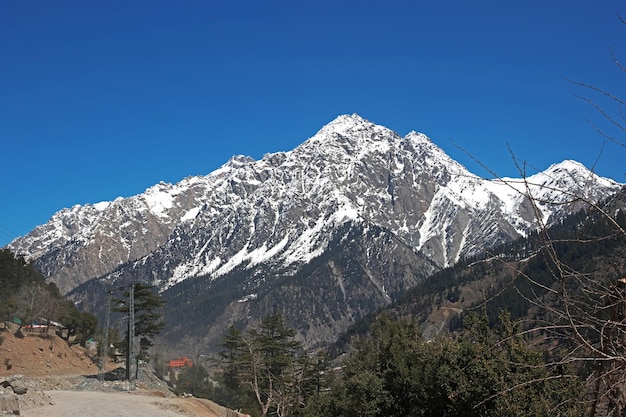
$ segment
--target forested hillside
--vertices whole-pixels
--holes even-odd
[[[548,230],[543,230],[477,258],[468,259],[435,274],[384,311],[362,320],[337,342],[333,353],[349,352],[337,395],[327,396],[323,410],[334,410],[335,415],[351,415],[345,407],[357,408],[367,414],[366,402],[372,415],[396,415],[398,404],[410,404],[405,398],[424,396],[411,406],[425,410],[426,415],[619,415],[624,408],[623,354],[626,343],[626,194],[622,191],[603,203],[569,217]],[[501,378],[483,385],[490,377],[489,372],[498,372]],[[408,385],[412,387],[402,395],[395,395]],[[440,395],[434,384],[446,393]],[[370,382],[362,381],[367,373]]]
[[[66,329],[63,336],[69,341],[74,341],[84,345],[87,339],[94,335],[97,327],[97,318],[92,314],[79,311],[72,301],[64,299],[54,283],[46,283],[40,272],[35,269],[31,263],[27,263],[22,257],[16,257],[9,249],[1,249],[0,254],[0,317],[3,322],[2,331],[8,331],[7,323],[12,322],[19,325],[15,335],[21,335],[24,327],[29,328],[36,324],[44,325],[54,322],[60,322]]]
[[[541,312],[537,300],[552,292],[551,287],[562,282],[556,274],[566,265],[569,275],[584,277],[604,288],[626,277],[626,237],[619,229],[626,229],[626,192],[622,190],[596,209],[579,211],[549,229],[536,232],[476,257],[464,259],[452,267],[441,270],[432,275],[421,284],[406,291],[404,295],[387,309],[395,315],[415,317],[420,323],[421,332],[428,336],[455,331],[462,327],[463,317],[470,312],[482,312],[488,319],[490,325],[494,325],[501,310],[507,310],[513,319],[523,319],[537,318]],[[372,314],[351,328],[340,340],[340,346],[352,336],[362,334],[375,319],[376,314]],[[615,214],[607,218],[606,213]]]
[[[389,307],[361,321],[330,350],[336,364],[332,373],[328,363],[317,359],[320,352],[281,351],[282,371],[273,372],[277,346],[289,346],[288,330],[270,333],[264,338],[258,330],[243,334],[234,327],[224,335],[221,368],[215,377],[224,379],[224,390],[208,393],[256,415],[349,416],[459,416],[620,415],[624,409],[623,354],[626,343],[626,232],[626,195],[621,192],[601,204],[571,216],[548,230],[542,230],[483,256],[465,260],[432,276]],[[303,364],[315,364],[313,373]]]

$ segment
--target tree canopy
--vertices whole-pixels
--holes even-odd
[[[140,346],[138,358],[144,360],[149,360],[149,349],[153,344],[152,339],[159,334],[165,325],[160,309],[166,304],[160,295],[156,293],[154,286],[137,283],[133,284],[135,328],[135,336],[140,338],[139,344]],[[129,289],[125,289],[121,298],[116,299],[113,311],[122,313],[128,316],[130,308],[129,298],[130,294]],[[124,343],[118,347],[125,353],[127,349],[128,333],[127,332]]]
[[[268,415],[289,416],[301,415],[309,399],[316,393],[320,392],[326,384],[324,374],[329,366],[323,354],[308,354],[302,350],[301,344],[294,339],[295,331],[287,326],[281,314],[276,312],[261,320],[260,324],[245,334],[233,326],[224,337],[220,357],[224,363],[223,380],[224,386],[229,392],[224,395],[228,405],[234,408],[240,408],[264,417]]]
[[[468,318],[468,330],[462,338],[442,337],[428,341],[422,339],[415,322],[392,319],[388,314],[382,314],[372,326],[370,336],[359,338],[344,364],[341,377],[331,390],[320,394],[311,403],[307,415],[328,415],[345,417],[420,416],[500,416],[580,415],[584,408],[578,399],[582,391],[582,383],[572,371],[563,367],[554,368],[544,362],[541,350],[529,347],[514,334],[514,325],[505,314],[496,330],[489,329],[486,319],[475,316]]]
[[[65,337],[67,341],[76,341],[84,346],[86,341],[95,334],[97,326],[97,317],[91,313],[79,311],[71,300],[64,299],[54,283],[46,283],[40,272],[36,270],[32,264],[25,261],[23,257],[15,256],[9,249],[0,249],[0,301],[0,316],[6,322],[16,317],[20,323],[18,335],[21,330],[22,326],[32,324],[36,321],[43,320],[47,322],[59,321],[68,329]]]

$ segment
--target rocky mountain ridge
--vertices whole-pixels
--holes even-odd
[[[620,184],[597,176],[575,161],[565,161],[524,179],[483,180],[452,159],[423,134],[412,132],[403,137],[388,129],[365,120],[356,114],[339,117],[292,151],[265,155],[260,161],[238,155],[207,176],[187,178],[177,184],[158,184],[135,197],[61,210],[50,221],[8,245],[15,252],[29,258],[65,292],[88,305],[96,301],[95,289],[135,280],[149,282],[173,299],[185,299],[187,305],[208,303],[239,311],[239,319],[282,305],[299,323],[302,333],[315,340],[334,334],[355,318],[387,303],[434,271],[556,221],[582,205],[597,201],[620,189]],[[203,295],[221,286],[229,290],[220,305]],[[280,297],[290,298],[307,306],[298,314],[295,304]],[[235,321],[235,313],[221,317],[222,323]],[[327,309],[308,306],[321,302]],[[242,299],[252,302],[232,307]],[[331,326],[327,336],[322,329]]]
[[[204,177],[189,177],[176,184],[160,183],[133,197],[61,210],[47,223],[10,243],[9,248],[35,261],[47,276],[67,292],[82,281],[109,273],[123,263],[139,259],[198,231],[203,234],[187,254],[192,256],[176,265],[162,281],[165,288],[191,276],[206,275],[220,276],[242,263],[251,266],[274,259],[296,268],[321,253],[330,231],[347,221],[367,222],[390,229],[416,251],[427,251],[439,266],[446,266],[499,240],[471,219],[479,212],[492,217],[479,222],[504,226],[501,232],[509,238],[521,235],[537,225],[536,213],[528,206],[524,181],[512,179],[486,181],[474,175],[449,157],[423,134],[412,132],[403,138],[388,129],[353,115],[339,117],[293,151],[268,155],[258,161],[242,156],[235,156],[221,168]],[[595,176],[575,161],[565,161],[526,179],[537,200],[563,203],[567,197],[559,190],[572,189],[587,193],[592,200],[617,189],[619,184]],[[544,223],[560,215],[557,204],[542,204],[540,217]],[[468,240],[468,229],[480,231],[474,239]],[[215,242],[222,248],[210,247]]]

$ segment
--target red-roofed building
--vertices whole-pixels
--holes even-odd
[[[181,357],[176,359],[171,359],[169,362],[169,368],[179,368],[187,366],[192,366],[192,362],[189,358],[185,357]]]

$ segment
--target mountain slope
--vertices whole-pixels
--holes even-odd
[[[552,224],[582,204],[597,201],[620,188],[617,183],[598,177],[574,161],[566,161],[523,180],[503,179],[488,181],[477,177],[455,161],[422,134],[412,132],[404,137],[355,115],[340,116],[292,151],[265,155],[260,161],[238,155],[208,176],[188,178],[177,184],[159,184],[137,196],[94,205],[78,206],[56,213],[51,221],[9,244],[11,249],[34,260],[49,279],[87,305],[95,303],[103,288],[138,280],[155,284],[182,313],[189,306],[207,309],[209,304],[212,316],[203,321],[207,324],[244,297],[249,303],[238,303],[240,312],[221,317],[222,324],[242,319],[280,305],[285,312],[296,308],[295,299],[307,308],[301,314],[310,324],[299,321],[300,332],[312,341],[322,338],[322,327],[343,326],[366,312],[383,305],[436,270],[528,233],[542,224]],[[219,302],[210,295],[221,287]],[[300,313],[292,313],[294,323]]]
[[[15,239],[8,247],[15,253],[32,260],[47,278],[56,283],[64,293],[82,282],[110,272],[123,263],[141,258],[153,251],[165,242],[174,229],[189,218],[198,210],[197,204],[205,198],[208,178],[190,177],[175,185],[160,183],[148,189],[142,194],[125,199],[119,198],[113,201],[74,207],[57,212],[46,224],[37,227],[26,236]]]
[[[502,310],[508,311],[513,319],[524,319],[519,325],[525,328],[549,324],[561,330],[554,332],[538,332],[542,338],[555,338],[562,341],[567,332],[560,331],[572,325],[585,327],[584,337],[595,343],[594,332],[603,333],[610,324],[610,316],[598,312],[609,297],[614,304],[623,303],[624,293],[615,289],[626,274],[626,186],[600,204],[598,209],[582,210],[566,217],[543,233],[537,233],[502,246],[493,252],[436,272],[419,285],[405,292],[399,300],[386,308],[395,315],[416,317],[425,337],[431,337],[446,331],[458,329],[465,314],[479,311],[484,313],[493,324]],[[365,321],[350,331],[354,333],[369,326]],[[564,306],[569,306],[569,313],[575,317],[571,323]],[[554,259],[558,259],[559,267],[555,267]]]
[[[220,276],[242,263],[249,266],[273,260],[297,268],[322,252],[329,232],[346,221],[366,221],[389,229],[416,251],[423,251],[440,266],[450,265],[460,258],[521,234],[538,225],[519,180],[485,181],[475,176],[450,158],[424,135],[413,132],[402,138],[393,132],[352,115],[341,116],[293,151],[268,155],[258,162],[246,157],[235,157],[221,168],[205,177],[190,177],[175,185],[161,183],[134,197],[61,210],[48,222],[10,244],[11,250],[32,260],[66,292],[81,282],[109,273],[125,262],[137,260],[156,251],[181,253],[178,259],[169,259],[167,272],[159,277],[165,287],[170,286],[191,276],[206,275]],[[593,200],[617,188],[610,181],[596,177],[579,164],[567,160],[527,179],[537,184],[534,189],[572,189],[579,192],[594,190]],[[567,206],[541,207],[543,221],[560,216]],[[558,194],[549,196],[549,201],[564,202]]]

